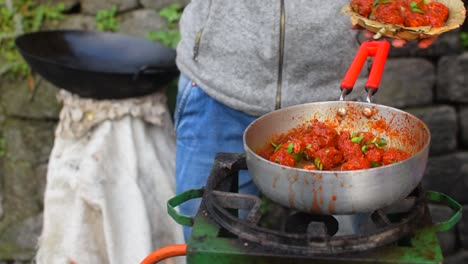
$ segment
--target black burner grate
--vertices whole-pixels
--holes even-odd
[[[243,240],[256,243],[269,249],[289,254],[306,256],[313,255],[325,255],[365,251],[393,243],[409,235],[416,229],[429,222],[428,212],[423,197],[421,189],[417,189],[404,200],[394,206],[373,212],[370,216],[372,227],[356,234],[342,235],[336,235],[338,228],[338,222],[333,216],[325,215],[313,215],[301,212],[288,211],[284,226],[280,230],[264,227],[259,224],[262,215],[261,208],[262,200],[256,196],[237,193],[239,171],[247,169],[245,158],[243,154],[220,153],[217,157],[205,190],[203,199],[205,207],[210,217],[228,232]],[[245,216],[238,217],[241,212],[245,212]]]

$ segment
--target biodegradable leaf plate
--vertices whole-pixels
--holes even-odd
[[[351,8],[349,3],[342,8],[341,12],[350,16],[352,25],[358,25],[376,34],[374,38],[379,38],[382,36],[393,38],[409,40],[428,38],[433,37],[457,28],[464,23],[466,12],[463,1],[459,0],[435,0],[432,2],[439,2],[445,5],[449,8],[449,16],[444,26],[438,28],[434,28],[430,26],[418,27],[406,27],[399,25],[389,24],[380,22],[366,18],[355,12]]]

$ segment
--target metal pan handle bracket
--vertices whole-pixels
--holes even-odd
[[[345,96],[351,92],[368,57],[374,57],[374,59],[365,88],[368,93],[368,103],[371,99],[371,96],[375,94],[379,86],[386,61],[390,48],[389,42],[384,40],[385,41],[371,41],[363,42],[360,47],[342,82],[339,89],[343,90],[339,101],[343,101]]]
[[[190,200],[203,197],[204,191],[203,187],[200,189],[194,189],[186,191],[168,200],[167,205],[167,210],[169,215],[179,224],[190,227],[193,226],[194,220],[194,218],[190,216],[180,214],[175,208],[180,205]]]
[[[425,196],[426,200],[431,203],[437,203],[446,205],[451,208],[455,212],[449,220],[440,222],[434,223],[434,227],[436,231],[440,232],[444,232],[450,230],[458,223],[462,216],[462,212],[463,208],[461,204],[460,204],[452,198],[445,194],[433,191],[426,191]]]

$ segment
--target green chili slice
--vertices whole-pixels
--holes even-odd
[[[273,145],[274,151],[275,152],[277,152],[282,146],[282,144],[278,144],[278,145],[273,142],[271,142],[272,147]]]
[[[321,158],[317,157],[314,159],[314,163],[316,167],[320,170],[323,170],[323,165],[320,161],[320,159]]]
[[[293,147],[294,147],[293,143],[290,143],[287,148],[286,152],[290,154],[294,153],[293,152]]]
[[[424,12],[420,9],[419,9],[417,5],[418,5],[418,3],[414,1],[413,0],[410,4],[410,8],[412,12],[414,12],[424,14]]]
[[[360,144],[364,137],[364,133],[362,133],[358,136],[360,137],[354,137],[350,140],[354,143]]]

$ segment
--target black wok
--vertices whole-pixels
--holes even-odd
[[[16,46],[30,67],[44,78],[56,86],[83,97],[99,99],[116,99],[143,96],[160,90],[179,75],[175,62],[176,53],[174,49],[140,38],[127,36],[122,34],[72,30],[61,30],[59,31],[44,31],[24,34],[16,39]]]

